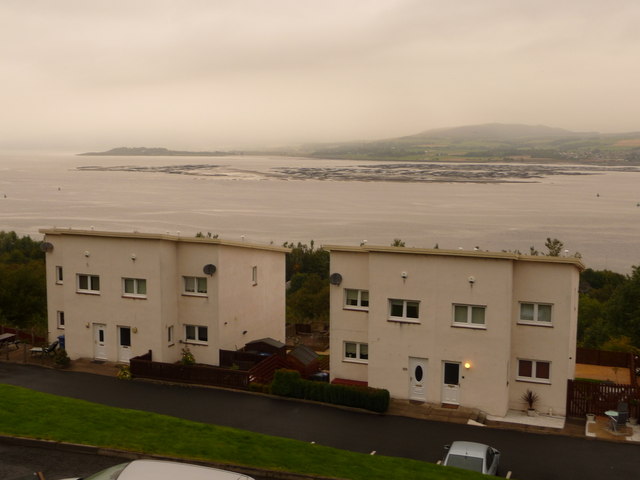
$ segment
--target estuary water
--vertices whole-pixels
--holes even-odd
[[[29,154],[19,155],[0,154],[0,228],[39,238],[38,229],[56,226],[102,230],[168,233],[192,236],[199,232],[218,234],[222,239],[281,244],[285,241],[356,245],[365,240],[372,245],[388,245],[398,237],[409,247],[480,249],[492,251],[517,250],[527,253],[531,245],[543,252],[546,237],[561,238],[570,256],[580,251],[586,266],[626,273],[640,261],[640,170],[636,168],[597,168],[586,166],[496,165],[440,165],[399,162],[344,161],[261,156],[194,157],[121,157]]]

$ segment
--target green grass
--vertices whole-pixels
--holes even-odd
[[[0,434],[81,444],[189,459],[207,460],[215,462],[357,480],[387,480],[391,478],[470,480],[484,477],[479,474],[418,461],[391,457],[365,455],[299,441],[253,433],[231,428],[199,423],[157,414],[104,406],[84,401],[51,395],[9,385],[0,385]]]

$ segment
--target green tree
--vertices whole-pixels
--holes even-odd
[[[560,256],[564,245],[562,241],[561,241],[556,238],[552,239],[548,237],[545,243],[545,247],[548,249],[547,256]]]
[[[391,244],[392,247],[404,247],[406,246],[404,241],[398,238],[394,238],[393,242]]]

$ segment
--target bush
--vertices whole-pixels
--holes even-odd
[[[271,388],[271,393],[277,395],[303,399],[359,408],[381,413],[388,409],[390,398],[389,392],[384,389],[378,389],[367,387],[361,387],[345,385],[335,385],[322,382],[316,382],[302,379],[299,372],[291,370],[277,370]]]
[[[66,368],[68,367],[70,363],[70,359],[65,349],[59,349],[54,352],[54,364],[58,367],[62,368]]]
[[[117,374],[117,378],[123,380],[131,380],[132,378],[131,370],[129,365],[120,365]]]
[[[181,349],[181,358],[180,362],[184,365],[193,365],[196,363],[195,358],[193,354],[190,350],[188,346]]]
[[[270,393],[270,385],[268,384],[264,384],[255,382],[251,382],[249,385],[249,390],[253,392],[263,393],[267,394]]]

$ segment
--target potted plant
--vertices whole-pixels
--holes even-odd
[[[529,389],[528,389],[522,394],[522,398],[528,406],[527,413],[528,416],[535,416],[536,412],[534,406],[538,402],[539,398],[538,394]]]

